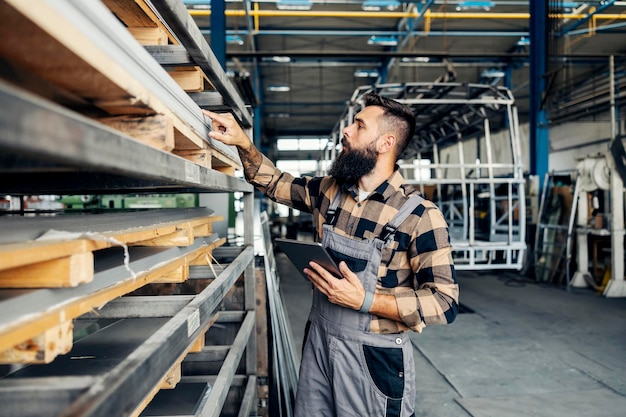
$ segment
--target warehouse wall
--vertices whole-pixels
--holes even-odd
[[[575,169],[578,157],[579,159],[588,155],[602,153],[606,152],[611,138],[611,129],[610,122],[604,121],[599,121],[592,122],[585,121],[581,122],[573,122],[552,127],[549,132],[550,138],[550,145],[549,168],[556,171]],[[608,114],[606,119],[609,119]]]

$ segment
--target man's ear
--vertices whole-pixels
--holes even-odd
[[[396,135],[388,134],[383,136],[378,145],[378,153],[384,153],[388,152],[393,151],[397,140],[395,136]]]

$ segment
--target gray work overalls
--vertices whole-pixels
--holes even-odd
[[[325,295],[315,288],[311,312],[309,317],[310,325],[304,346],[295,406],[295,416],[336,417],[353,416],[408,417],[414,415],[415,393],[415,372],[412,346],[407,332],[391,334],[377,334],[369,332],[371,315],[330,303]],[[358,241],[338,234],[333,231],[335,212],[340,200],[341,191],[331,204],[323,228],[322,244],[340,261],[345,260],[350,269],[358,276],[366,291],[373,292],[376,288],[383,247],[392,242],[395,231],[400,224],[423,199],[417,195],[409,199],[384,229],[384,235],[371,240]]]

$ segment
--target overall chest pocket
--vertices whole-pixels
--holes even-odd
[[[367,259],[360,259],[348,256],[344,254],[327,247],[326,249],[336,262],[338,265],[340,261],[345,261],[350,270],[356,273],[360,272],[366,269],[368,261]]]

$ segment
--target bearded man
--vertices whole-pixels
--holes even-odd
[[[363,108],[343,131],[342,150],[325,177],[296,177],[277,169],[269,159],[260,153],[232,116],[204,111],[212,120],[211,138],[237,147],[244,169],[245,178],[272,200],[312,215],[316,238],[338,261],[343,278],[337,278],[313,261],[305,271],[313,286],[313,302],[307,326],[295,403],[295,416],[355,416],[414,416],[416,375],[409,331],[421,333],[426,325],[452,323],[457,315],[459,290],[452,258],[447,222],[435,204],[421,197],[416,189],[404,181],[396,162],[414,135],[415,117],[409,108],[396,101],[374,94],[363,96]]]

